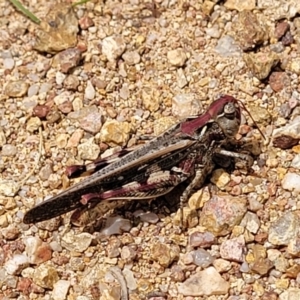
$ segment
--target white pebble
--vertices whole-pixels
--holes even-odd
[[[282,181],[282,187],[287,190],[292,191],[300,192],[300,175],[299,175],[295,173],[289,172],[284,177]]]
[[[94,99],[95,95],[95,90],[91,82],[92,81],[87,81],[87,83],[84,96],[85,99],[90,100]]]
[[[11,197],[15,196],[15,195],[19,189],[19,185],[16,182],[7,180],[3,180],[1,181],[0,182],[0,194],[6,196]]]
[[[66,299],[67,294],[70,286],[71,285],[70,281],[64,280],[58,280],[54,285],[52,295],[53,300],[62,300]]]
[[[15,254],[12,258],[7,261],[4,266],[8,274],[13,275],[19,274],[23,269],[29,265],[29,261],[27,256],[23,254]]]
[[[7,69],[12,70],[14,67],[15,63],[13,58],[5,58],[3,61],[4,68]]]

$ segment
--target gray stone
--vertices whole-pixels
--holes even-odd
[[[268,241],[274,245],[288,245],[291,239],[295,239],[299,234],[300,226],[300,218],[296,211],[289,211],[291,212],[286,212],[274,222],[271,225],[269,230],[269,234]]]

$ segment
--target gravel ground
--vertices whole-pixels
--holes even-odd
[[[140,0],[110,1],[92,1],[72,8],[71,3],[37,0],[24,4],[43,21],[39,27],[17,12],[7,0],[0,3],[0,150],[0,231],[0,299],[75,299],[79,300],[100,299],[187,299],[281,299],[300,300],[300,215],[299,210],[300,170],[300,88],[298,78],[300,71],[300,7],[298,1],[282,0],[175,1],[171,0],[144,1]],[[105,208],[106,217],[99,218],[99,210],[103,215],[103,208],[83,213],[80,217],[71,213],[45,222],[27,225],[22,222],[25,212],[76,182],[65,176],[66,166],[89,163],[101,155],[109,155],[124,147],[132,147],[144,136],[156,136],[173,124],[189,116],[201,114],[209,104],[222,94],[232,95],[244,103],[264,135],[265,140],[247,114],[237,138],[247,138],[254,147],[256,158],[251,171],[217,169],[209,176],[204,188],[193,195],[184,214],[189,216],[187,229],[180,232],[178,207],[173,203],[180,190],[156,201],[119,202]]]

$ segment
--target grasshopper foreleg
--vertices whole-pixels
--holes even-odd
[[[222,156],[225,156],[234,158],[235,162],[235,166],[239,168],[240,169],[245,169],[247,170],[251,168],[253,164],[254,161],[252,157],[248,154],[235,152],[222,149],[221,150],[220,148],[215,150],[215,154]]]

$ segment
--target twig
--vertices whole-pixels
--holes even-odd
[[[75,6],[83,4],[88,2],[91,0],[83,0],[79,1],[75,3],[72,4],[73,7],[75,7]]]
[[[17,9],[29,18],[35,23],[40,24],[40,22],[41,22],[39,18],[38,18],[32,13],[27,9],[17,0],[9,0]]]

